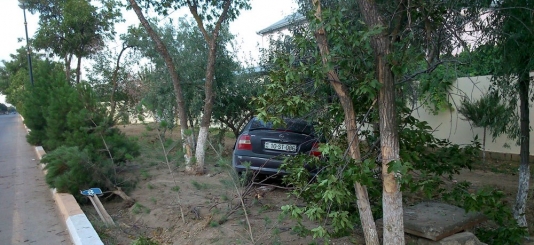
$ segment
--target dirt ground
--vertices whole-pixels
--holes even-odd
[[[89,205],[82,207],[94,225],[105,244],[127,245],[140,238],[148,238],[161,244],[317,244],[324,242],[310,237],[302,238],[292,232],[293,221],[280,215],[281,206],[297,202],[293,197],[289,197],[287,187],[282,186],[279,180],[268,181],[263,185],[255,185],[247,192],[243,203],[247,208],[245,214],[238,192],[244,192],[243,188],[236,187],[231,171],[224,164],[228,164],[232,147],[235,141],[234,137],[226,137],[223,144],[212,143],[208,150],[205,175],[199,176],[188,175],[183,172],[184,166],[180,164],[180,154],[175,144],[170,140],[165,143],[170,165],[165,159],[160,141],[156,130],[148,130],[146,125],[139,124],[119,127],[128,135],[136,137],[141,147],[141,157],[121,168],[119,174],[128,191],[128,183],[131,183],[128,193],[136,201],[134,205],[129,207],[118,197],[102,197],[105,207],[115,222],[116,226],[106,226],[100,220],[93,207]],[[517,189],[517,163],[489,160],[487,169],[463,170],[460,175],[456,176],[454,181],[468,180],[473,183],[473,187],[491,186],[502,190],[508,195],[509,203],[513,203]],[[331,244],[365,244],[360,230],[356,230],[350,237],[330,241]],[[534,222],[533,208],[529,206],[529,223]],[[177,139],[177,132],[165,136],[170,139]]]

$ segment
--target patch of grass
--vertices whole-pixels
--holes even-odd
[[[482,163],[482,161],[478,162],[480,163],[473,164],[473,169],[482,170],[486,171],[487,170],[488,170],[495,173],[506,174],[518,174],[519,165],[519,161],[505,160],[486,158],[486,163]]]
[[[225,137],[232,139],[236,139],[236,137],[232,131],[228,131],[225,133]]]
[[[153,197],[151,197],[150,200],[153,204],[157,204],[157,199]]]
[[[154,241],[152,241],[152,239],[148,237],[142,236],[140,236],[140,237],[133,241],[132,241],[131,245],[159,245],[159,243]]]
[[[141,178],[144,180],[146,180],[150,178],[151,177],[149,173],[145,170],[141,170],[140,173]]]
[[[210,224],[209,222],[210,227],[218,227],[219,225],[220,224],[216,221],[212,220],[211,222],[210,220]]]
[[[148,185],[147,183],[147,188],[151,190],[155,188],[154,187],[153,185],[149,183]]]
[[[191,184],[198,190],[203,190],[208,189],[208,184],[204,183],[200,183],[194,180],[190,182],[192,183]]]
[[[231,199],[227,196],[229,195],[223,194],[221,196],[221,200],[224,201],[228,201]]]
[[[267,216],[266,216],[263,218],[265,227],[269,227],[272,223],[272,220]]]
[[[272,209],[272,206],[268,204],[264,204],[266,205],[262,205],[258,211],[259,215],[260,214],[264,212],[268,211]]]
[[[90,219],[91,223],[103,242],[106,244],[114,245],[117,244],[117,240],[114,235],[112,235],[113,231],[111,230],[114,228],[111,228],[99,218],[93,215],[89,215],[88,218]]]
[[[147,214],[150,213],[151,210],[150,209],[146,207],[141,204],[137,203],[135,203],[132,208],[132,212],[135,214],[139,214],[143,213]]]
[[[274,245],[281,245],[282,243],[281,244],[280,233],[281,233],[279,228],[275,227],[272,231],[271,233],[272,235],[272,239],[271,237],[272,241],[271,244]]]
[[[175,186],[171,188],[171,190],[176,192],[180,191],[180,186]]]
[[[233,180],[229,179],[221,179],[219,180],[221,184],[222,183],[224,187],[229,188],[233,188],[234,186]]]

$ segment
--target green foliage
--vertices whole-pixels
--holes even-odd
[[[0,68],[0,92],[6,96],[6,101],[18,108],[19,112],[23,113],[23,102],[27,92],[27,88],[31,86],[27,61],[27,50],[22,47],[17,49],[15,54],[10,55],[12,61],[2,61],[3,64]],[[39,70],[44,70],[47,68],[42,68],[43,62],[48,63],[54,63],[43,59],[42,55],[32,53],[33,70],[35,74]],[[35,83],[39,82],[45,82],[46,79],[41,79],[38,77],[34,77]],[[47,73],[43,73],[44,76]]]
[[[131,245],[159,245],[159,243],[155,241],[154,242],[151,238],[143,236],[140,236],[140,237],[133,241],[132,241]]]
[[[458,56],[460,64],[457,68],[458,70],[459,76],[467,76],[471,77],[476,76],[482,76],[491,75],[495,74],[497,69],[496,65],[500,62],[499,60],[500,58],[497,54],[497,50],[494,46],[490,45],[482,45],[477,47],[471,51],[467,50],[463,50]]]
[[[131,211],[132,213],[137,214],[148,214],[152,211],[150,209],[143,205],[139,203],[136,203],[132,206]]]
[[[271,46],[269,52],[263,55],[263,65],[269,73],[270,83],[266,84],[266,90],[263,96],[254,99],[259,106],[258,116],[266,121],[276,121],[278,117],[288,116],[292,117],[311,118],[315,121],[336,123],[340,124],[343,119],[342,109],[336,96],[328,81],[326,73],[330,68],[334,67],[342,83],[349,87],[353,102],[359,106],[355,107],[357,115],[364,114],[378,94],[379,85],[372,71],[374,65],[371,48],[369,44],[370,36],[379,32],[380,29],[365,30],[359,21],[347,17],[349,9],[337,10],[331,10],[325,9],[323,13],[325,22],[320,24],[314,19],[310,19],[312,28],[298,28],[294,31],[292,39],[286,38],[282,40],[271,40]],[[324,65],[317,49],[317,44],[311,32],[318,25],[324,25],[330,42],[330,60],[336,60],[336,63]],[[353,56],[357,54],[357,59]]]
[[[15,60],[5,64],[7,69],[6,77],[12,84],[9,86],[8,91],[15,90],[20,90],[14,94],[9,94],[7,99],[13,99],[25,119],[25,124],[31,131],[27,137],[28,142],[35,145],[42,145],[46,139],[46,131],[47,123],[45,118],[48,115],[47,106],[51,98],[50,93],[54,86],[62,83],[65,79],[64,73],[60,64],[49,60],[42,60],[37,56],[33,61],[34,86],[30,84],[29,79],[20,84],[14,81],[20,79],[19,75],[27,70],[12,70],[12,65],[18,64],[19,60]]]
[[[451,202],[464,208],[468,212],[482,212],[490,220],[494,221],[497,226],[478,228],[476,232],[477,237],[482,241],[489,244],[522,244],[524,237],[528,235],[526,228],[519,226],[513,216],[512,211],[505,201],[506,196],[502,191],[487,187],[470,192],[471,184],[467,182],[462,182],[455,185],[450,192],[444,193],[443,198]]]
[[[223,7],[228,0],[220,1],[200,0],[195,2],[191,5],[190,1],[183,0],[179,0],[170,2],[166,2],[147,0],[141,0],[142,5],[149,7],[153,7],[156,12],[164,16],[169,14],[169,10],[173,10],[178,9],[184,7],[189,7],[194,8],[199,16],[207,25],[206,29],[214,29],[215,24],[222,12]],[[250,9],[249,0],[233,0],[230,5],[228,9],[227,16],[225,21],[232,21],[236,19],[239,14],[241,10],[246,10]]]
[[[96,101],[96,97],[91,87],[84,83],[79,84],[74,88],[65,82],[58,84],[50,93],[58,95],[51,98],[46,119],[47,124],[46,133],[47,138],[42,145],[50,152],[60,146],[77,146],[81,149],[87,149],[91,154],[93,160],[113,157],[113,161],[117,164],[120,164],[131,159],[139,154],[139,146],[134,142],[126,138],[118,129],[113,127],[111,123],[107,118],[104,108]]]
[[[204,183],[200,183],[196,181],[192,180],[194,181],[191,181],[191,184],[198,190],[206,189],[208,188],[208,184]]]
[[[27,77],[28,71],[21,64],[27,60],[20,49],[18,54],[13,61],[5,62],[0,72],[2,92],[7,92],[9,100],[16,104],[25,120],[25,124],[31,131],[27,137],[28,142],[37,145],[42,145],[49,154],[42,160],[47,164],[48,173],[46,177],[48,184],[60,192],[68,192],[79,198],[80,189],[98,186],[105,190],[114,188],[119,181],[115,175],[114,168],[118,165],[130,160],[139,154],[139,148],[136,143],[128,139],[106,119],[105,109],[99,103],[91,87],[84,83],[73,86],[67,82],[62,64],[48,60],[44,60],[38,55],[34,55],[34,86],[30,84]]]
[[[116,1],[109,1],[99,6],[92,5],[92,1],[85,0],[47,1],[33,0],[24,1],[28,10],[33,13],[39,13],[39,28],[34,36],[33,44],[37,49],[49,51],[58,57],[65,59],[74,55],[79,59],[83,58],[96,53],[102,49],[105,41],[113,38],[114,32],[114,23],[120,20],[121,14]],[[78,74],[77,82],[79,82],[80,74]]]
[[[263,94],[264,88],[263,78],[265,75],[261,72],[259,72],[251,68],[246,69],[242,68],[234,67],[228,70],[237,71],[236,75],[222,83],[216,88],[217,96],[214,105],[212,117],[232,130],[233,136],[237,137],[245,125],[252,117],[256,111],[256,103],[251,103],[253,99]]]
[[[324,144],[321,148],[324,158],[322,159],[307,155],[301,155],[287,159],[281,168],[291,173],[284,177],[284,181],[293,185],[295,189],[290,193],[306,202],[307,206],[287,205],[282,207],[282,212],[297,220],[298,224],[294,230],[300,235],[311,235],[315,237],[328,238],[348,235],[360,222],[358,213],[355,205],[354,184],[356,180],[367,186],[380,186],[379,179],[375,178],[374,169],[376,165],[373,161],[367,160],[360,164],[350,161],[344,157],[342,149],[336,145]],[[329,226],[318,226],[310,229],[301,222],[306,219],[312,220],[319,224],[329,223]],[[381,193],[379,189],[369,189],[369,196],[374,203],[379,201],[374,197],[378,197]],[[312,176],[304,166],[319,169],[319,174]],[[381,210],[379,204],[373,206],[373,213],[378,214]]]
[[[155,28],[167,45],[171,55],[182,62],[176,62],[176,69],[180,71],[180,76],[183,81],[182,88],[186,106],[187,116],[192,124],[200,120],[202,108],[204,104],[204,83],[207,65],[208,47],[205,43],[204,37],[193,21],[182,18],[179,21],[178,29],[171,23],[159,28]],[[239,131],[241,126],[250,116],[252,110],[248,99],[256,94],[261,84],[256,84],[251,73],[239,67],[234,54],[230,53],[225,47],[233,37],[225,26],[220,32],[215,67],[216,78],[214,82],[214,91],[217,95],[214,101],[213,118],[229,126],[235,131]],[[138,107],[139,111],[147,110],[153,114],[157,119],[167,122],[167,128],[172,129],[176,124],[176,97],[173,85],[161,57],[155,50],[146,33],[141,28],[133,28],[129,30],[129,35],[123,37],[128,44],[136,47],[143,55],[151,60],[152,64],[142,69],[141,74],[141,82],[147,90],[144,95],[141,102],[142,106]]]
[[[447,64],[438,67],[432,72],[423,74],[418,77],[418,90],[421,95],[418,99],[428,108],[435,114],[441,111],[448,109],[452,109],[452,105],[449,99],[450,89],[457,78],[458,77],[454,70],[454,68]]]
[[[97,100],[103,103],[111,109],[107,112],[111,115],[111,111],[114,110],[113,120],[121,124],[128,124],[131,120],[143,115],[135,115],[136,107],[140,104],[141,100],[144,95],[143,87],[139,82],[139,74],[135,71],[138,61],[142,56],[137,52],[130,52],[132,48],[123,42],[123,48],[117,54],[116,47],[106,47],[100,52],[92,56],[91,69],[86,75],[88,80],[96,94]]]
[[[493,139],[497,138],[501,134],[510,131],[508,127],[518,127],[518,120],[510,120],[516,116],[514,116],[513,107],[508,106],[501,102],[501,100],[496,93],[491,93],[482,96],[479,100],[474,101],[470,101],[466,99],[462,100],[460,107],[458,108],[458,112],[463,115],[465,119],[473,123],[473,125],[477,127],[488,128],[492,134]]]
[[[374,219],[382,216],[381,166],[379,143],[380,136],[377,129],[358,128],[360,138],[364,139],[359,146],[362,159],[354,160],[348,157],[348,140],[343,123],[346,119],[342,107],[343,102],[333,90],[326,72],[333,69],[339,76],[340,82],[348,88],[353,103],[358,125],[370,124],[377,127],[378,117],[374,103],[381,85],[375,79],[374,57],[370,44],[370,38],[384,31],[382,27],[365,28],[357,18],[352,18],[356,5],[347,2],[339,3],[328,2],[323,10],[323,22],[319,23],[310,15],[308,28],[294,28],[292,39],[273,40],[271,49],[264,56],[264,65],[269,72],[269,82],[264,95],[255,99],[259,105],[258,116],[267,121],[280,122],[282,117],[300,117],[316,122],[318,135],[327,142],[321,145],[322,159],[302,154],[287,158],[281,168],[290,172],[283,180],[295,187],[291,194],[304,201],[306,205],[284,205],[282,211],[297,221],[294,231],[300,235],[327,238],[348,235],[360,222],[355,202],[354,185],[357,181],[367,188]],[[478,157],[479,148],[477,144],[462,147],[434,137],[428,124],[413,118],[405,105],[406,97],[397,102],[399,138],[401,160],[390,163],[388,172],[393,172],[404,191],[423,192],[429,197],[437,197],[446,189],[441,176],[449,177],[467,167]],[[395,53],[388,57],[395,74],[403,84],[415,79],[420,80],[417,93],[430,98],[436,109],[448,108],[448,89],[455,77],[451,66],[439,66],[439,62],[429,64],[421,47],[412,45],[419,41],[416,35],[412,34],[396,44]],[[318,51],[313,31],[317,25],[325,28],[331,55],[326,59],[332,63],[324,65]],[[399,86],[399,94],[404,95],[410,92],[406,87]],[[440,12],[438,7],[431,5],[427,11]],[[315,176],[310,175],[309,169],[319,169]],[[315,221],[313,226],[304,225],[306,220]],[[426,13],[415,18],[425,18]]]
[[[101,186],[102,182],[97,179],[93,178],[94,172],[98,171],[98,172],[102,171],[95,168],[95,164],[92,162],[91,155],[87,150],[81,150],[77,147],[69,147],[63,146],[49,153],[43,157],[42,162],[46,164],[45,169],[48,171],[45,178],[48,185],[53,188],[56,188],[59,193],[72,193],[77,199],[81,199],[80,191],[96,186]]]

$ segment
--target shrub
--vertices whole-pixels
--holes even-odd
[[[80,150],[78,147],[67,147],[63,146],[45,155],[41,161],[46,164],[45,169],[48,171],[45,178],[48,185],[53,188],[56,188],[58,192],[65,192],[73,194],[78,199],[81,197],[78,191],[99,185],[98,179],[93,178],[94,167],[88,152]]]

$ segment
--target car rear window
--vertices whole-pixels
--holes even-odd
[[[276,129],[274,126],[272,122],[264,122],[256,118],[254,118],[250,128],[250,130],[263,129],[273,129],[278,130],[295,132],[310,135],[314,134],[314,130],[313,125],[304,120],[296,119],[285,119],[285,125],[276,125]]]

